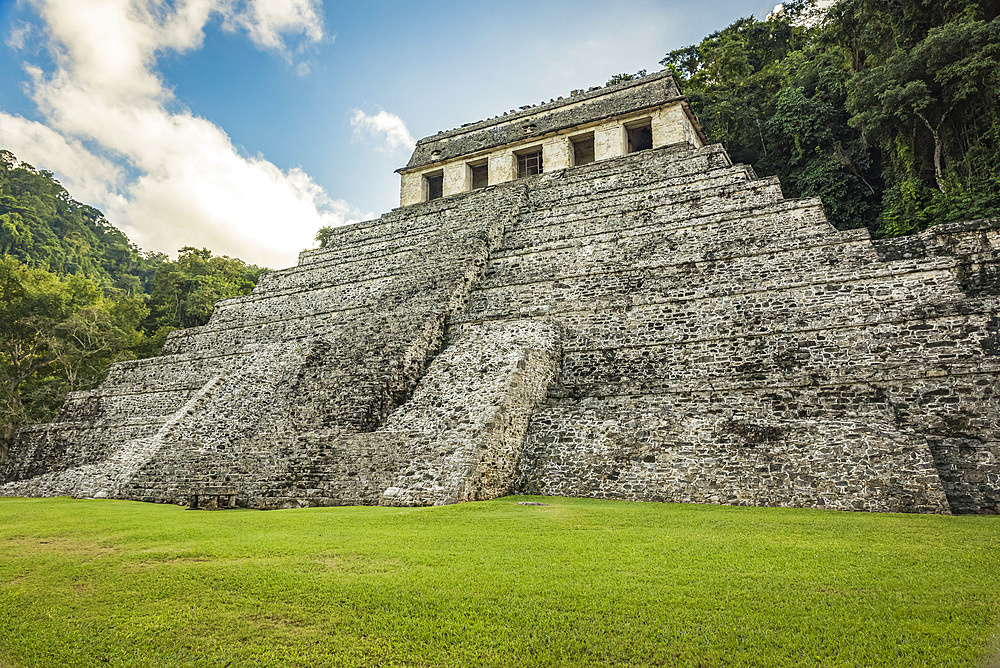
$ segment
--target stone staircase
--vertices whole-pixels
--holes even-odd
[[[14,456],[3,463],[1,493],[94,495],[184,503],[192,490],[220,484],[235,488],[239,504],[262,507],[339,502],[378,502],[388,482],[376,491],[361,490],[355,495],[330,491],[324,466],[312,466],[314,477],[303,476],[303,460],[327,460],[340,441],[355,442],[374,430],[411,393],[444,341],[447,314],[464,308],[472,282],[478,278],[507,221],[519,212],[523,189],[507,188],[503,193],[479,193],[390,213],[381,219],[336,231],[331,248],[304,253],[299,266],[265,275],[251,296],[220,301],[208,325],[173,333],[159,358],[115,365],[100,389],[70,397],[55,423],[27,429],[20,435]]]

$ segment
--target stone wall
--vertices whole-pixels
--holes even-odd
[[[454,340],[433,363],[410,400],[391,414],[379,431],[394,433],[420,433],[422,447],[411,450],[412,459],[392,485],[383,494],[383,505],[424,505],[487,499],[507,494],[513,487],[515,471],[531,413],[544,400],[558,370],[560,352],[558,331],[551,322],[543,321],[487,322],[459,329]]]
[[[242,506],[273,508],[301,505],[450,503],[518,492],[629,499],[918,512],[997,512],[1000,507],[1000,302],[997,219],[941,226],[907,239],[871,241],[864,230],[838,232],[829,225],[818,200],[786,201],[775,179],[757,179],[748,167],[731,164],[722,147],[683,143],[551,172],[393,211],[377,220],[338,228],[329,248],[303,253],[298,266],[266,275],[251,296],[221,302],[207,326],[174,333],[161,358],[115,365],[99,390],[71,395],[55,423],[23,429],[0,471],[2,494],[103,496],[181,503],[202,489],[231,489]]]
[[[516,489],[537,493],[638,499],[927,512],[996,512],[1000,500],[1000,401],[995,393],[999,358],[993,353],[998,308],[995,276],[997,220],[937,228],[908,243],[926,248],[924,253],[892,251],[908,242],[871,242],[864,231],[836,232],[827,222],[818,201],[784,202],[778,184],[730,164],[718,147],[619,159],[614,165],[590,165],[562,174],[542,176],[529,193],[530,210],[511,227],[459,321],[469,323],[529,317],[557,321],[564,329],[562,371],[546,402],[533,412]]]

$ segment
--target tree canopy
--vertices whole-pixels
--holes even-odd
[[[876,234],[891,236],[925,228],[939,222],[1000,215],[1000,169],[997,158],[1000,141],[1000,7],[995,3],[961,0],[930,2],[923,0],[841,0],[818,22],[807,20],[816,13],[812,1],[790,2],[764,22],[746,17],[694,45],[668,53],[661,63],[673,70],[711,139],[724,143],[735,160],[751,163],[760,175],[778,174],[789,197],[821,196],[831,221],[840,228],[867,226]]]
[[[97,209],[74,200],[51,174],[20,161],[8,151],[0,150],[0,255],[14,258],[30,266],[44,268],[58,275],[83,275],[103,286],[119,288],[132,295],[147,291],[156,268],[166,257],[161,254],[144,254]]]
[[[5,441],[11,438],[16,427],[27,422],[47,419],[54,413],[68,391],[87,388],[102,380],[111,362],[135,357],[134,349],[143,337],[139,328],[148,311],[141,298],[131,295],[108,296],[94,281],[82,275],[61,277],[42,268],[26,266],[10,256],[0,259],[0,408],[0,423]]]

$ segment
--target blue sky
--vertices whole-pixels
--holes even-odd
[[[656,71],[665,52],[695,42],[744,15],[764,16],[775,4],[750,0],[575,2],[560,1],[452,2],[340,2],[309,0],[0,0],[0,145],[34,166],[52,171],[76,198],[99,207],[142,248],[172,253],[184,245],[196,245],[273,267],[293,265],[298,251],[309,246],[318,226],[374,217],[398,205],[398,176],[392,171],[406,163],[413,139],[606,82],[615,72]]]

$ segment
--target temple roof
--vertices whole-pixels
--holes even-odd
[[[665,70],[654,74],[603,87],[595,87],[585,91],[574,91],[569,98],[561,98],[534,106],[525,106],[519,110],[419,139],[407,165],[397,171],[406,171],[465,155],[487,150],[607,118],[684,99],[671,73]]]

